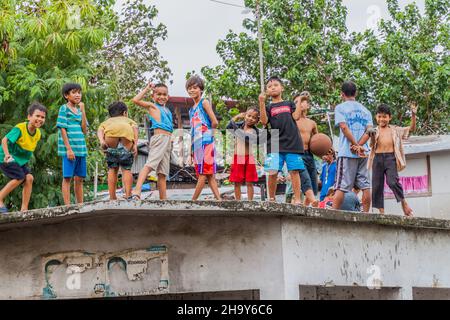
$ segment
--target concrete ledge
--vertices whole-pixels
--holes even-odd
[[[139,201],[135,202],[121,201],[99,201],[78,205],[32,210],[24,213],[18,212],[0,216],[0,230],[7,230],[25,227],[56,224],[71,220],[85,220],[91,217],[128,215],[135,216],[171,216],[175,217],[190,216],[196,216],[221,217],[225,216],[248,217],[255,216],[278,217],[295,217],[306,219],[328,220],[360,224],[373,224],[391,227],[429,229],[450,230],[450,220],[426,218],[407,218],[402,216],[392,215],[364,214],[313,208],[308,208],[286,204],[263,202],[248,202],[226,201],[222,202],[208,201],[169,201]]]

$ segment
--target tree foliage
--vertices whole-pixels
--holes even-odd
[[[30,164],[35,178],[31,207],[37,208],[62,204],[61,190],[61,159],[56,156],[57,142],[56,118],[59,108],[64,102],[61,93],[61,86],[67,82],[76,82],[81,84],[90,128],[87,140],[90,153],[88,160],[88,182],[92,180],[96,161],[104,164],[104,158],[99,150],[95,135],[99,123],[105,119],[107,103],[124,96],[119,93],[129,88],[121,86],[127,83],[124,77],[112,77],[113,72],[102,70],[99,66],[116,69],[115,63],[124,69],[123,63],[135,60],[136,66],[149,65],[141,62],[149,56],[133,54],[133,50],[142,51],[139,41],[143,36],[138,22],[128,25],[129,29],[126,34],[118,35],[124,32],[123,25],[118,15],[113,9],[114,0],[73,0],[69,1],[55,0],[48,1],[40,0],[19,1],[11,0],[0,0],[0,136],[2,137],[16,124],[26,119],[26,110],[30,103],[36,100],[47,106],[49,110],[41,141]],[[167,65],[160,61],[157,51],[153,51],[152,70],[160,75],[167,73]],[[106,52],[111,44],[115,44],[113,50],[127,52],[123,56],[111,61],[109,56],[99,56],[99,52]],[[128,12],[134,12],[130,19],[140,17],[138,13],[142,1],[136,0],[127,3]],[[17,209],[21,199],[20,189],[7,199],[9,205]],[[164,35],[164,26],[155,27],[149,24],[144,31],[154,30],[153,41]],[[143,24],[150,23],[156,14],[155,8],[145,7],[150,9],[151,14]],[[0,185],[3,186],[8,180],[0,174]],[[136,77],[137,70],[133,70],[129,77]],[[86,188],[87,197],[92,188]],[[149,45],[154,42],[147,42],[142,45]]]
[[[426,11],[422,16],[415,4],[408,5],[402,12],[396,0],[388,0],[390,19],[381,21],[377,33],[371,30],[360,33],[350,33],[346,26],[347,10],[340,0],[261,0],[261,27],[263,35],[263,44],[265,77],[276,75],[285,80],[286,98],[290,97],[292,93],[307,90],[313,94],[313,104],[316,109],[332,109],[340,100],[339,88],[344,80],[350,79],[358,83],[360,100],[373,110],[381,102],[390,104],[395,111],[395,119],[399,124],[407,112],[409,104],[416,100],[419,104],[420,133],[440,133],[448,131],[449,107],[449,23],[448,18],[449,0],[426,0]],[[217,43],[217,52],[223,61],[222,65],[215,67],[204,67],[202,71],[208,81],[208,89],[214,96],[231,98],[241,101],[242,106],[256,104],[259,91],[259,76],[257,26],[255,18],[248,18],[242,23],[246,31],[239,34],[230,31],[226,38]],[[256,0],[246,0],[246,6],[255,10]]]

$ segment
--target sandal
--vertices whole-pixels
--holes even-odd
[[[129,201],[134,201],[132,200],[136,201],[140,201],[141,199],[140,195],[134,194],[126,199]]]
[[[0,207],[0,214],[5,214],[9,212],[6,206],[2,207]]]

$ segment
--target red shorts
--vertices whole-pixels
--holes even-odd
[[[242,183],[247,182],[247,183],[254,182],[258,182],[258,177],[256,167],[256,163],[254,158],[252,155],[248,155],[242,156],[234,155],[234,159],[231,167],[230,182],[238,183]]]
[[[212,175],[216,173],[215,154],[214,148],[214,144],[210,144],[205,146],[203,159],[194,159],[195,165],[195,169],[197,176],[202,175]]]

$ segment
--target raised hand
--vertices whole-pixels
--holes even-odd
[[[259,97],[259,102],[263,104],[265,103],[266,99],[266,93],[264,92],[260,94]]]
[[[418,106],[416,102],[412,102],[410,105],[410,109],[413,114],[417,114]]]

